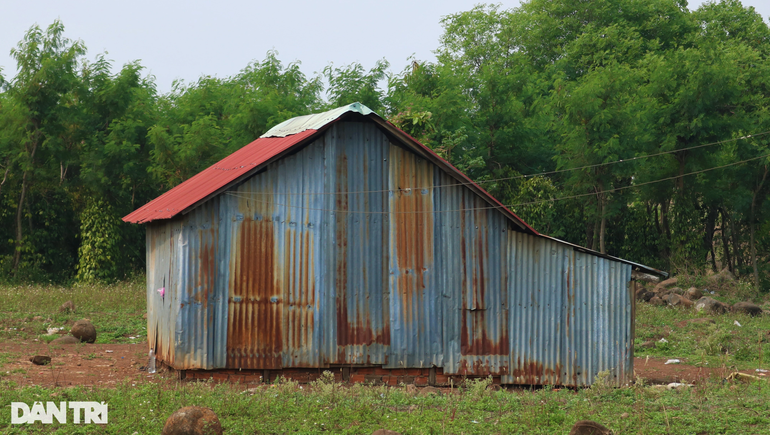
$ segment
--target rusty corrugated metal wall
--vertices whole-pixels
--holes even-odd
[[[501,375],[504,383],[589,385],[598,371],[609,370],[619,384],[632,379],[632,300],[628,286],[632,266],[578,251],[557,241],[518,232],[506,217],[488,203],[414,151],[391,142],[372,122],[337,122],[304,149],[282,159],[179,219],[147,225],[149,338],[162,360],[179,369],[202,368],[270,369],[360,364],[395,368],[442,366],[446,374]],[[154,290],[166,286],[165,300]]]

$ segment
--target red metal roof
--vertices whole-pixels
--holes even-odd
[[[146,223],[156,220],[169,219],[181,213],[255,170],[316,134],[322,127],[318,129],[310,129],[283,137],[262,137],[245,146],[222,160],[168,191],[157,198],[124,217],[123,221],[133,223]],[[430,149],[394,125],[365,108],[368,117],[397,136],[417,147],[429,156],[431,160],[444,170],[453,174],[462,180],[469,188],[488,200],[504,214],[519,224],[524,230],[536,235],[539,233],[463,173]],[[347,111],[361,112],[363,106],[354,104]],[[327,125],[337,120],[327,121]]]
[[[285,137],[259,138],[194,176],[166,192],[123,218],[123,221],[133,223],[145,223],[157,220],[170,219],[252,171],[316,133],[316,130],[307,130],[300,133]]]

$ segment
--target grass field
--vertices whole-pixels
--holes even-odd
[[[0,433],[71,433],[159,434],[166,418],[179,407],[189,405],[209,406],[218,414],[227,433],[334,433],[369,434],[380,427],[408,434],[567,434],[576,420],[587,419],[598,421],[620,434],[770,434],[770,382],[743,383],[714,377],[684,390],[663,390],[645,384],[644,379],[627,388],[611,388],[600,381],[590,388],[577,390],[545,388],[502,390],[488,388],[489,380],[477,380],[455,389],[429,392],[404,386],[395,387],[337,384],[328,379],[301,386],[287,380],[249,392],[239,385],[204,383],[179,383],[173,380],[141,384],[123,383],[115,388],[60,388],[22,387],[0,376]],[[85,316],[100,326],[99,342],[131,343],[130,335],[144,341],[144,283],[139,279],[110,286],[83,286],[68,288],[33,286],[0,288],[0,374],[10,356],[2,351],[2,344],[25,340],[49,340],[43,331],[50,326],[65,326]],[[715,325],[691,324],[680,328],[676,323],[701,316],[690,311],[638,304],[636,354],[681,359],[690,364],[713,367],[768,368],[770,360],[770,318],[733,315],[713,316]],[[108,426],[86,425],[10,425],[10,402],[76,401],[104,401],[110,405]],[[71,299],[78,309],[74,314],[58,314],[58,306]],[[655,340],[654,348],[640,348],[641,342]],[[33,322],[35,316],[44,318]]]

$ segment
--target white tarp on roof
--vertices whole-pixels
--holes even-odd
[[[302,132],[308,130],[316,130],[337,119],[347,112],[356,112],[366,116],[375,112],[360,103],[356,102],[347,106],[340,107],[326,112],[296,117],[285,121],[272,128],[260,137],[262,138],[275,137],[284,137]]]

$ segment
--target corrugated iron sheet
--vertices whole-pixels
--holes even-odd
[[[559,241],[525,232],[502,211],[488,208],[488,200],[469,187],[456,185],[458,180],[432,161],[391,140],[372,122],[337,122],[298,151],[273,162],[181,217],[148,225],[148,318],[150,345],[156,348],[160,359],[179,369],[204,368],[269,369],[342,365],[381,365],[389,368],[442,367],[447,374],[500,375],[504,383],[589,385],[599,371],[608,370],[619,385],[632,377],[632,346],[633,298],[629,286],[632,265],[587,253]],[[166,287],[165,299],[154,290]]]

